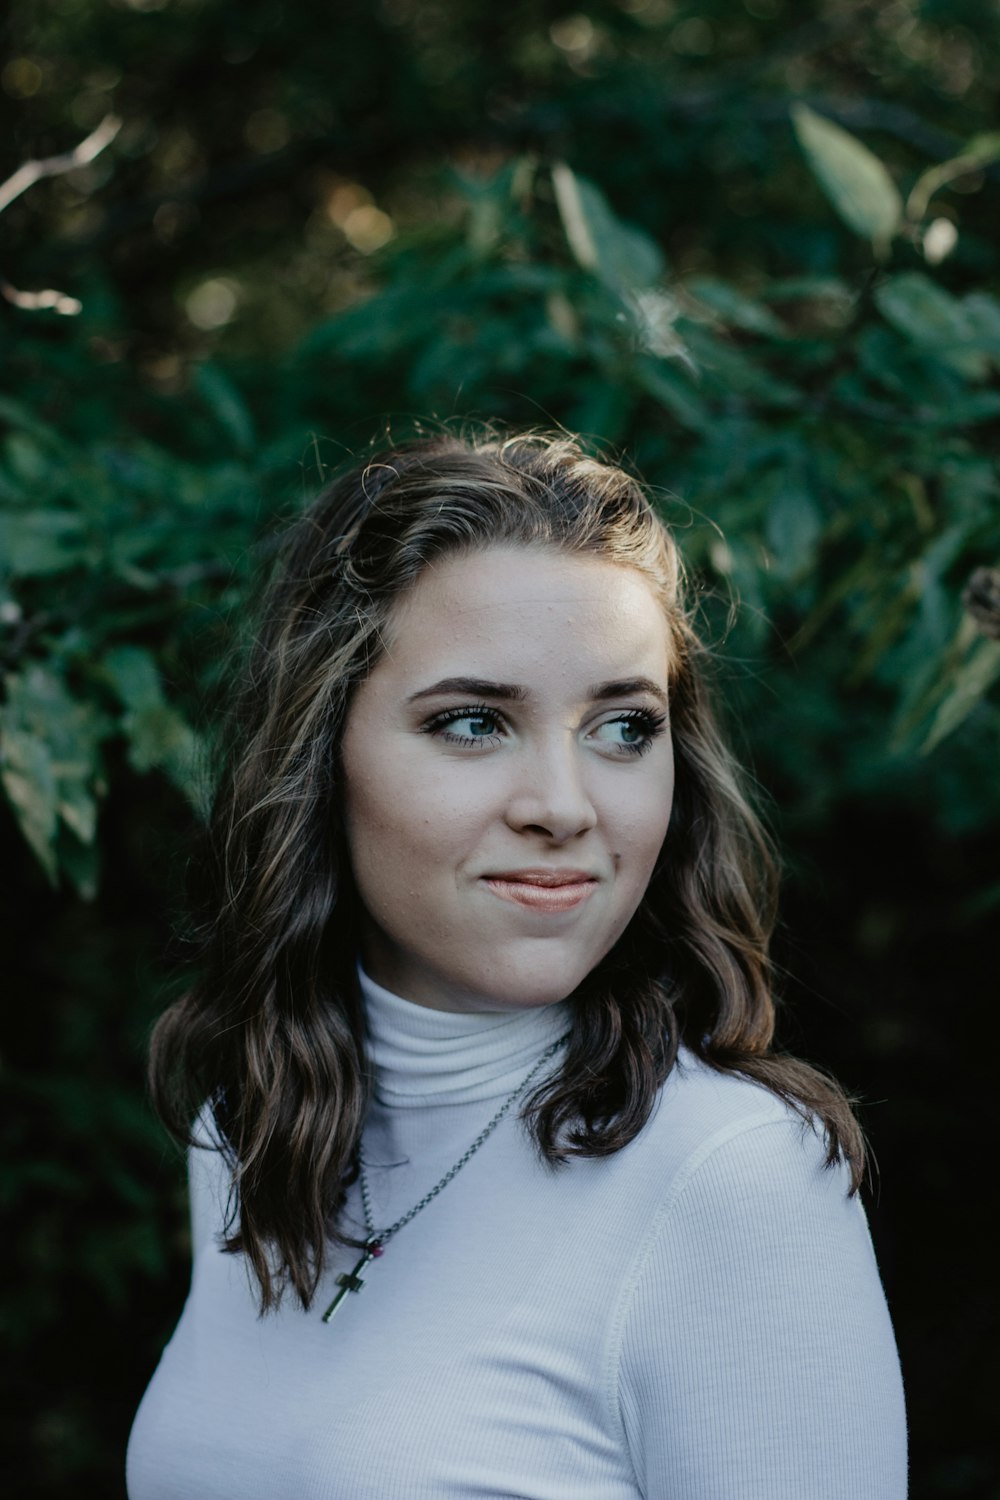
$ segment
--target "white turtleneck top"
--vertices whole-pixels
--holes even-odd
[[[905,1422],[895,1344],[863,1214],[841,1168],[825,1169],[818,1136],[769,1092],[746,1080],[718,1075],[684,1051],[648,1124],[630,1146],[610,1157],[552,1168],[540,1160],[514,1108],[444,1191],[394,1237],[327,1325],[320,1317],[357,1252],[336,1252],[309,1313],[287,1296],[279,1311],[259,1320],[243,1260],[217,1250],[229,1176],[220,1152],[195,1150],[190,1165],[194,1263],[190,1297],[135,1418],[126,1462],[129,1500],[637,1500],[902,1500],[906,1493]],[[390,1226],[446,1174],[570,1020],[567,1004],[518,1013],[461,1015],[429,1010],[390,994],[361,974],[377,1088],[363,1138],[376,1227]],[[346,1206],[355,1233],[365,1233],[357,1183]]]

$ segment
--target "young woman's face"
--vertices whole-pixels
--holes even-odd
[[[365,913],[361,958],[372,979],[413,1002],[449,1011],[497,1011],[544,1005],[568,997],[621,936],[644,894],[667,830],[673,792],[673,759],[667,712],[669,641],[663,611],[642,573],[598,559],[540,549],[497,548],[447,559],[425,571],[397,608],[386,652],[352,701],[342,742],[346,831],[355,880]]]

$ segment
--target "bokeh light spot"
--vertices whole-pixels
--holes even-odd
[[[0,85],[9,97],[17,99],[30,98],[38,92],[43,82],[43,73],[37,63],[26,57],[18,57],[8,61],[0,73]]]
[[[954,222],[940,216],[932,221],[923,236],[922,247],[925,258],[929,264],[936,265],[943,261],[956,247],[958,240],[958,232]]]
[[[365,254],[373,253],[387,243],[395,235],[395,226],[390,216],[372,204],[365,204],[354,209],[348,214],[341,227],[346,239],[358,251]]]
[[[238,283],[228,278],[211,278],[197,285],[185,299],[185,311],[190,321],[198,328],[207,331],[221,327],[231,321],[237,309],[240,291]]]
[[[342,229],[351,214],[358,208],[373,204],[372,194],[360,184],[352,182],[340,182],[326,196],[325,207],[328,217],[337,227]]]
[[[550,37],[555,46],[566,52],[587,54],[594,45],[595,33],[593,24],[589,17],[578,13],[555,20],[549,28]]]

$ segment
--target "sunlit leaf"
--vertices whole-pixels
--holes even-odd
[[[48,748],[42,740],[20,728],[8,709],[0,709],[0,779],[9,802],[24,836],[52,884],[56,885],[58,865],[53,843],[57,826],[58,789]]]
[[[54,869],[56,829],[51,816],[59,817],[82,845],[91,845],[96,837],[98,800],[103,774],[99,749],[100,740],[110,726],[93,704],[74,699],[58,675],[35,663],[21,674],[12,674],[6,679],[7,703],[3,711],[6,729],[14,734],[24,773],[33,777],[32,824],[34,835],[24,831],[38,854],[40,830],[45,829],[46,852],[42,862],[47,870]],[[39,748],[29,752],[24,747],[29,743]]]
[[[82,845],[91,845],[95,838],[97,823],[97,802],[88,785],[94,769],[93,762],[81,760],[74,763],[56,762],[53,767],[59,780],[58,813]]]
[[[981,639],[975,643],[967,658],[956,671],[947,695],[939,706],[922,748],[925,754],[932,750],[964,721],[991,687],[1000,679],[1000,641]]]
[[[557,203],[571,250],[580,265],[593,272],[613,291],[622,292],[651,286],[661,279],[665,270],[665,259],[658,245],[643,231],[619,218],[597,186],[559,162],[552,168],[552,179]]]
[[[901,196],[885,165],[854,135],[802,103],[795,103],[791,111],[795,133],[815,176],[841,218],[857,233],[871,240],[878,253],[884,253],[889,241],[899,228],[903,209]]]

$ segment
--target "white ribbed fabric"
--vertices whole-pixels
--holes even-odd
[[[821,1142],[771,1094],[746,1081],[720,1076],[684,1053],[645,1131],[615,1157],[552,1169],[542,1163],[514,1112],[435,1201],[400,1232],[327,1326],[320,1315],[352,1253],[337,1254],[309,1314],[288,1300],[278,1313],[258,1321],[244,1267],[213,1244],[228,1181],[218,1152],[195,1151],[191,1164],[195,1260],[190,1298],[135,1419],[127,1460],[129,1500],[621,1500],[898,1500],[907,1493],[902,1386],[891,1328],[861,1207],[846,1196],[845,1173],[823,1169]],[[424,1194],[459,1157],[568,1019],[565,1006],[507,1016],[459,1016],[417,1008],[362,978],[378,1086],[364,1138],[377,1225],[389,1224]],[[360,1230],[357,1187],[347,1209]]]
[[[359,965],[358,976],[366,1006],[369,1058],[374,1068],[376,1098],[388,1106],[455,1104],[502,1098],[510,1093],[529,1072],[545,1049],[572,1026],[572,1009],[569,1001],[521,1012],[459,1014],[429,1009],[401,998],[372,981]]]

